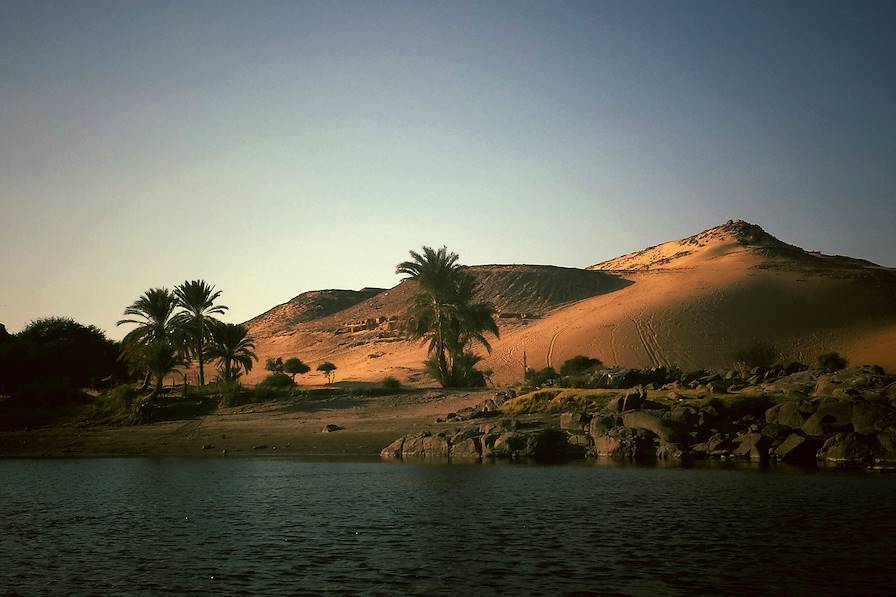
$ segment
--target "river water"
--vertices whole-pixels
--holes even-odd
[[[285,458],[177,459],[0,460],[0,593],[39,594],[354,594],[551,595],[588,593],[645,595],[738,594],[894,594],[896,584],[896,477],[862,474],[601,466],[457,465],[311,461]]]

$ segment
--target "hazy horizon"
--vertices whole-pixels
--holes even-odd
[[[307,290],[395,285],[394,266],[420,245],[449,246],[465,264],[530,263],[582,267],[740,218],[758,224],[780,239],[804,248],[896,266],[896,236],[892,233],[896,172],[896,64],[896,5],[889,3],[579,3],[386,3],[66,2],[0,2],[0,233],[5,241],[0,263],[0,321],[13,333],[37,317],[58,315],[97,325],[118,339],[125,331],[114,326],[123,309],[146,289],[203,277],[222,291],[228,321],[244,321]]]

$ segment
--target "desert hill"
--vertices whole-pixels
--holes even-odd
[[[730,364],[741,349],[759,343],[773,347],[784,360],[810,361],[823,351],[837,350],[855,362],[870,362],[896,369],[896,271],[859,259],[809,252],[774,238],[758,226],[740,221],[732,221],[684,239],[665,243],[581,269],[522,265],[470,266],[480,283],[479,298],[496,304],[501,333],[484,365],[494,369],[496,383],[509,383],[520,379],[524,352],[531,367],[557,365],[570,356],[582,353],[600,357],[605,363],[632,366],[676,364],[684,368],[715,367]],[[260,358],[297,355],[313,365],[326,359],[337,363],[339,379],[378,380],[388,374],[410,382],[428,382],[420,375],[423,348],[398,338],[396,318],[415,289],[413,283],[403,282],[391,289],[380,291],[322,291],[340,295],[344,309],[336,299],[319,308],[322,297],[308,292],[248,322]],[[259,367],[247,380],[251,383],[265,375]]]

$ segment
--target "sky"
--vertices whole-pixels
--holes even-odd
[[[97,325],[118,339],[126,331],[114,326],[124,308],[146,289],[203,277],[222,291],[228,321],[244,321],[309,289],[390,286],[399,281],[393,270],[412,248],[447,245],[466,263],[534,263],[581,267],[739,218],[758,224],[779,238],[805,248],[896,264],[896,2],[525,2],[410,2],[80,1],[0,0],[0,321],[13,333],[37,317],[58,315]]]

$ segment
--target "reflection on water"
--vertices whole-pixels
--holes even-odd
[[[557,594],[579,591],[638,594],[737,593],[889,593],[896,584],[893,556],[895,477],[849,474],[764,474],[758,471],[596,466],[453,466],[244,458],[238,459],[0,460],[0,591],[26,594],[204,592],[219,594],[250,592],[276,595],[330,591],[340,593]]]

